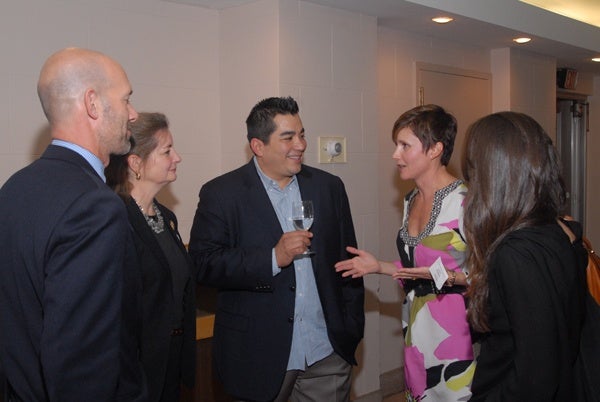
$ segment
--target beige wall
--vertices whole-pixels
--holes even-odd
[[[509,48],[491,50],[491,57],[493,80],[493,112],[509,110],[525,113],[537,120],[554,140],[556,135],[556,59]]]
[[[305,161],[343,177],[349,194],[359,245],[386,259],[396,259],[395,238],[401,216],[401,199],[412,184],[399,183],[391,157],[392,145],[389,131],[398,114],[416,105],[415,61],[493,73],[494,110],[517,109],[533,114],[550,132],[554,125],[553,61],[544,57],[501,49],[493,52],[418,35],[379,28],[375,18],[294,0],[262,0],[220,12],[158,0],[105,0],[101,2],[62,0],[5,0],[0,7],[0,131],[4,145],[0,153],[0,184],[11,174],[38,157],[48,143],[46,123],[34,90],[40,66],[50,53],[65,46],[91,47],[113,56],[123,64],[134,87],[133,104],[139,111],[163,111],[170,119],[176,147],[183,157],[176,181],[158,196],[176,211],[184,240],[188,239],[199,188],[206,181],[249,160],[243,123],[252,105],[262,97],[290,94],[298,99],[309,143]],[[367,331],[358,353],[360,365],[355,371],[353,396],[369,395],[377,401],[380,374],[393,372],[397,382],[401,365],[400,290],[390,278],[367,277]],[[341,135],[347,138],[348,164],[318,165],[316,153],[317,136]],[[591,207],[596,195],[593,189],[588,195],[588,229],[600,220]],[[600,130],[600,111],[592,97],[592,129]],[[600,144],[590,133],[588,151],[589,161]],[[589,190],[600,180],[593,170],[587,173]],[[600,234],[587,229],[593,241]],[[593,87],[600,93],[600,83],[596,80]]]
[[[258,100],[266,97],[279,95],[279,9],[277,0],[262,0],[248,5],[228,9],[220,13],[219,51],[220,55],[220,117],[221,127],[219,134],[221,150],[215,154],[220,158],[221,170],[223,172],[231,170],[247,162],[251,154],[246,137],[245,120],[252,107]]]
[[[221,172],[221,132],[219,116],[219,14],[214,11],[155,0],[105,0],[101,2],[45,0],[6,0],[0,6],[0,50],[2,57],[0,64],[0,132],[3,146],[0,152],[0,183],[4,182],[10,174],[37,158],[49,141],[47,135],[47,125],[37,99],[36,84],[39,70],[45,59],[56,50],[68,46],[89,47],[109,54],[122,63],[128,74],[134,90],[132,102],[138,111],[163,111],[170,119],[176,148],[183,156],[178,173],[178,180],[162,193],[160,198],[173,207],[178,215],[182,236],[187,239],[197,201],[198,186]]]
[[[537,120],[551,137],[555,140],[556,134],[556,59],[516,50],[510,50],[510,110],[528,114]]]

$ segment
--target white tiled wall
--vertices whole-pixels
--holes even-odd
[[[5,0],[0,7],[0,51],[3,55],[0,65],[0,135],[4,145],[0,151],[0,182],[4,182],[10,174],[37,158],[49,142],[46,130],[47,126],[36,93],[36,85],[39,71],[45,59],[56,50],[69,46],[87,47],[104,52],[119,61],[127,72],[134,90],[132,102],[137,111],[162,111],[169,117],[176,147],[183,159],[178,172],[178,180],[163,191],[160,198],[173,207],[179,219],[182,236],[187,240],[197,200],[197,191],[202,183],[220,172],[221,133],[219,115],[219,14],[215,11],[156,0],[105,0],[101,2],[85,0]]]
[[[510,110],[525,113],[537,120],[552,138],[556,139],[556,63],[555,59],[511,49],[510,56],[511,71],[510,90]]]

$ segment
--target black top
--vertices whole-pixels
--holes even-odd
[[[195,284],[193,278],[193,266],[178,232],[177,218],[172,211],[155,201],[164,219],[164,231],[157,236],[150,227],[134,200],[130,198],[126,203],[129,221],[133,230],[133,239],[137,253],[142,281],[142,315],[141,358],[148,384],[149,401],[158,401],[166,375],[172,329],[183,327],[183,348],[181,354],[181,366],[175,368],[180,374],[182,382],[189,386],[193,385],[195,373]]]
[[[521,229],[511,233],[504,238],[491,256],[489,268],[489,324],[492,331],[482,339],[481,350],[472,386],[473,395],[471,401],[568,401],[573,400],[574,364],[578,353],[581,328],[585,311],[584,302],[584,283],[585,253],[579,240],[572,245],[567,236],[557,223]],[[580,238],[581,231],[578,227],[576,235]]]
[[[173,329],[182,327],[184,312],[184,291],[188,283],[192,282],[189,265],[185,255],[176,243],[172,235],[167,229],[155,235],[162,250],[168,261],[171,274],[173,299],[176,307],[178,304],[181,308],[174,310],[173,321]]]

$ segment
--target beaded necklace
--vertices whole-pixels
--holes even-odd
[[[143,215],[147,223],[154,233],[159,234],[164,231],[164,220],[162,214],[156,204],[153,201],[152,205],[156,215],[150,216],[146,214],[143,207],[136,201],[136,203]]]

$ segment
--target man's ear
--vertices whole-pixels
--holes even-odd
[[[255,155],[259,157],[263,155],[263,150],[265,145],[263,141],[257,138],[252,138],[250,141],[250,147],[252,151]]]
[[[99,104],[100,100],[95,90],[93,89],[87,89],[84,94],[84,101],[87,113],[89,117],[95,120],[99,118]]]

